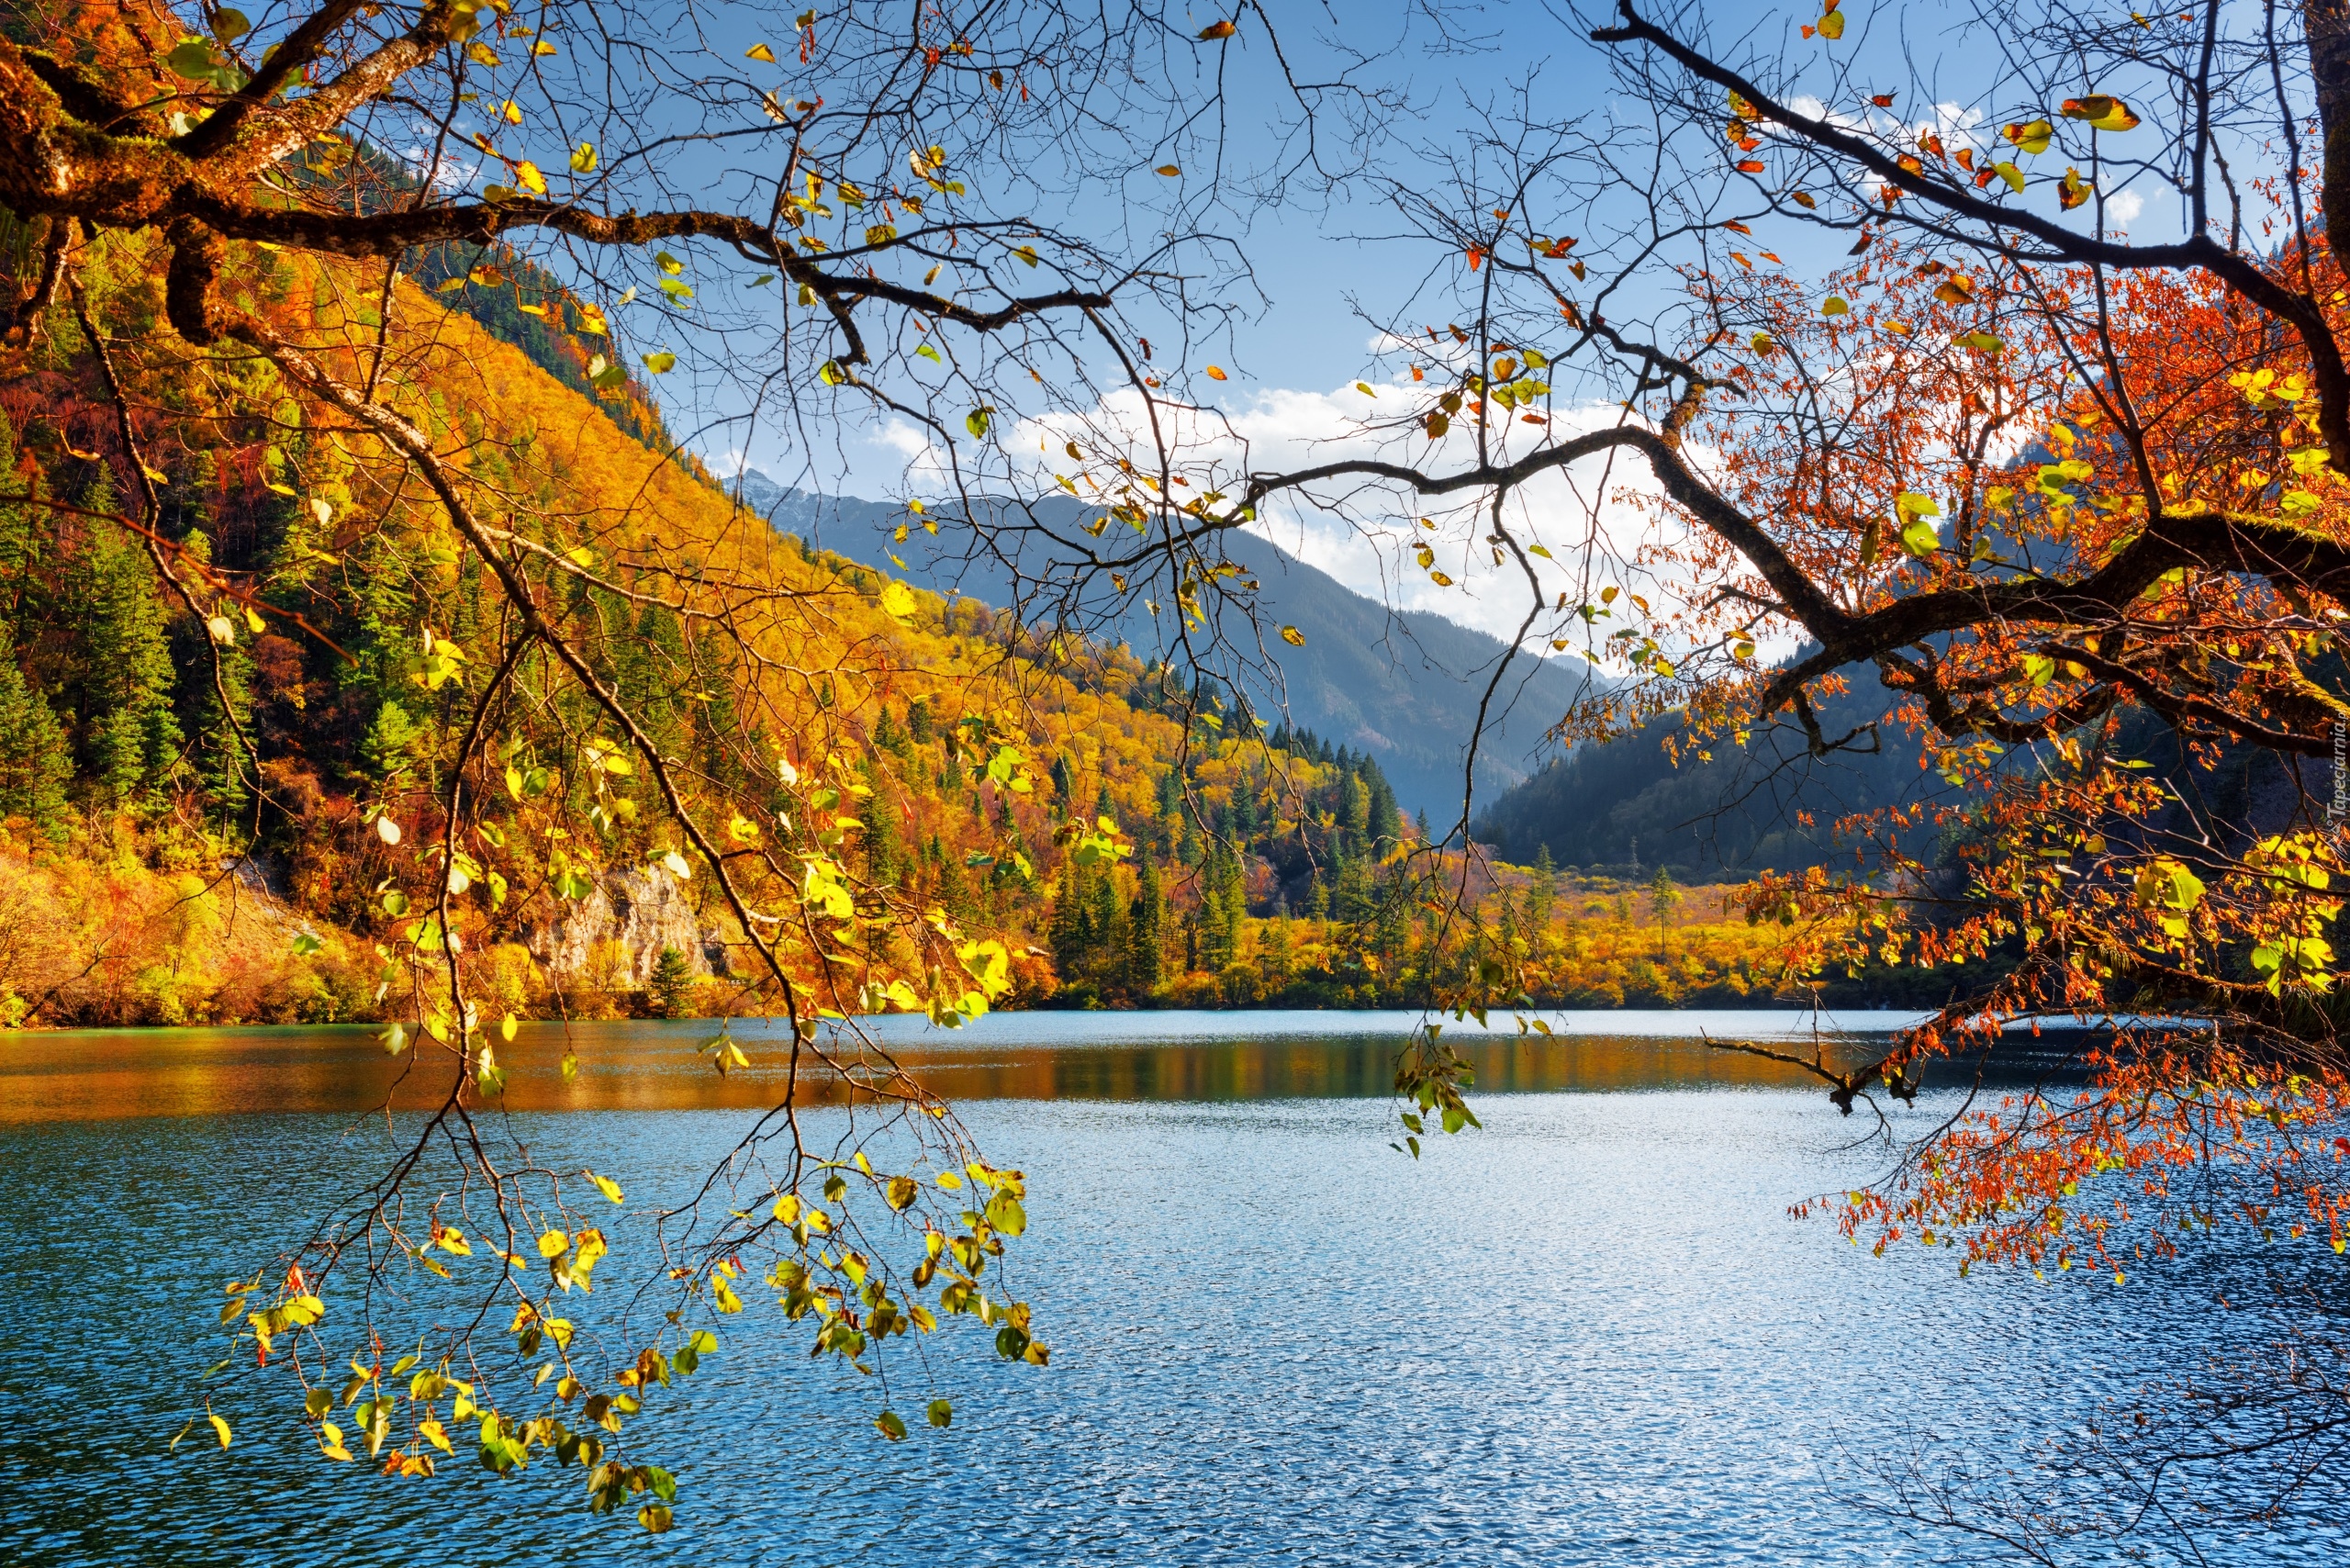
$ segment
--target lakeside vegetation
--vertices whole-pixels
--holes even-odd
[[[580,1473],[588,1508],[671,1530],[680,1489],[638,1416],[728,1342],[752,1302],[874,1407],[882,1440],[954,1426],[953,1400],[889,1404],[950,1337],[1041,1373],[1052,1330],[1019,1292],[1030,1187],[862,1015],[963,1024],[999,1007],[1414,1003],[1453,1012],[1820,996],[1938,1004],[1852,1063],[1748,1041],[1881,1138],[1879,1176],[1803,1206],[1877,1250],[1920,1240],[1954,1264],[2128,1278],[2213,1231],[2350,1252],[2350,1055],[2339,938],[2350,867],[2350,9],[2223,0],[2177,17],[2024,6],[1926,33],[1836,2],[1731,30],[1620,0],[1598,25],[1528,5],[1494,43],[1440,7],[1406,6],[1396,53],[1254,5],[1206,18],[1154,1],[731,10],[722,27],[570,0],[293,0],[261,13],[157,0],[0,0],[0,1020],[23,1024],[363,1016],[431,1103],[311,1226],[189,1287],[218,1306],[226,1355],[332,1463]],[[1327,530],[1397,610],[1470,596],[1516,641],[1388,706],[1472,745],[1535,692],[1525,656],[1582,658],[1598,674],[1539,722],[1572,752],[1503,801],[1464,781],[1452,822],[1407,816],[1366,734],[1277,727],[1285,652],[1316,645],[1242,557],[1263,530]],[[551,1169],[505,1101],[521,1017],[658,1010],[779,1017],[788,1084],[683,1203],[627,1198],[615,1172]],[[2268,1314],[2153,1452],[2059,1439],[2055,1501],[2014,1497],[1998,1466],[1865,1485],[1870,1505],[2058,1556],[2084,1513],[2168,1518],[2180,1456],[2265,1456],[2292,1497],[2341,1432],[2341,1315],[2319,1298]],[[1256,250],[1371,211],[1393,263],[1356,291],[1343,370],[1260,317]],[[885,572],[770,529],[681,442],[831,491],[887,453]],[[1710,846],[1744,888],[1675,886],[1697,790],[1819,767],[1861,785],[1857,827],[1796,794],[1796,833],[1751,820]],[[1900,1116],[1941,1059],[2001,1047],[2006,1025],[2121,1008],[2154,1023],[2076,1042],[1948,1118]],[[1473,1063],[1432,1024],[1395,1051],[1395,1149],[1414,1159],[1478,1125]],[[919,588],[894,549],[920,533],[1007,589],[1001,605]],[[1417,71],[1499,47],[1521,78],[1425,94]],[[812,1136],[789,1108],[801,1068],[835,1084],[842,1114]],[[234,1440],[207,1374],[179,1436]],[[588,1302],[598,1265],[632,1307],[608,1338]],[[55,1265],[102,1280],[124,1262],[94,1245]],[[715,1074],[748,1064],[725,1029],[703,1047]],[[130,1352],[184,1350],[161,1312]]]

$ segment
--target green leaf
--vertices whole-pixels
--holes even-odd
[[[1939,535],[1933,525],[1927,518],[1921,516],[1915,519],[1901,532],[1900,542],[1904,549],[1914,557],[1921,559],[1933,554],[1940,546]]]
[[[185,39],[165,55],[163,63],[177,75],[191,80],[208,79],[214,69],[214,58],[211,45],[203,39],[190,38]]]
[[[992,406],[984,406],[971,411],[967,417],[965,421],[967,429],[974,438],[984,438],[988,432],[993,409]]]
[[[907,1428],[903,1419],[891,1411],[884,1410],[876,1419],[875,1424],[878,1429],[893,1441],[903,1439],[907,1435]]]
[[[925,343],[917,347],[915,353],[933,362],[943,364],[943,358],[934,345]]]
[[[665,374],[673,369],[677,363],[677,354],[667,352],[661,352],[643,356],[643,363],[650,372],[656,375]]]
[[[1026,1222],[1024,1209],[1018,1200],[1008,1192],[999,1191],[988,1203],[985,1213],[989,1224],[1003,1235],[1017,1238],[1024,1232]]]
[[[943,1429],[950,1427],[952,1422],[952,1406],[946,1398],[931,1401],[927,1408],[927,1417],[931,1426]]]

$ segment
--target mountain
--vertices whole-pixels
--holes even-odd
[[[1662,864],[1687,880],[1706,880],[1849,860],[1854,846],[1833,831],[1842,816],[1917,800],[1943,789],[1940,775],[1919,767],[1917,743],[1900,724],[1883,722],[1892,700],[1870,670],[1849,669],[1847,693],[1818,703],[1818,722],[1831,739],[1877,722],[1879,732],[1824,758],[1810,756],[1802,731],[1789,720],[1753,731],[1745,747],[1727,740],[1712,743],[1710,757],[1688,756],[1677,767],[1667,747],[1684,729],[1681,714],[1665,715],[1611,743],[1582,745],[1494,801],[1476,819],[1473,835],[1510,863],[1531,864],[1546,847],[1556,863],[1613,876],[1639,876]]]
[[[1285,708],[1288,723],[1366,753],[1377,761],[1405,810],[1425,812],[1433,823],[1449,822],[1460,808],[1463,758],[1483,688],[1506,646],[1499,639],[1428,612],[1393,610],[1255,535],[1245,535],[1246,566],[1261,587],[1255,599],[1279,688],[1260,676],[1248,682],[1249,702],[1270,719]],[[903,506],[789,488],[752,469],[739,480],[742,501],[777,528],[853,561],[937,590],[1002,606],[1043,588],[1028,562],[965,550],[947,531],[933,537]],[[1481,743],[1476,793],[1485,798],[1531,778],[1539,767],[1547,728],[1582,695],[1592,677],[1558,660],[1526,657],[1514,662]],[[1174,626],[1171,611],[1154,616],[1137,593],[1107,607],[1095,631],[1150,661],[1166,656]],[[1073,500],[1038,506],[1039,518],[1068,529],[1084,510]],[[1303,647],[1290,647],[1269,635],[1279,625],[1295,626],[1305,638]],[[1243,654],[1258,655],[1257,637],[1233,631]]]

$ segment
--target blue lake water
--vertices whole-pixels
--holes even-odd
[[[1485,1127],[1401,1158],[1385,1080],[1404,1014],[1002,1015],[954,1040],[897,1039],[950,1092],[991,1159],[1028,1172],[1030,1230],[1013,1254],[1052,1365],[997,1364],[974,1327],[940,1336],[928,1371],[900,1366],[887,1398],[912,1414],[934,1392],[956,1397],[955,1427],[890,1444],[874,1431],[875,1383],[805,1357],[806,1335],[755,1299],[699,1375],[660,1396],[629,1428],[679,1475],[677,1529],[663,1538],[584,1512],[580,1473],[542,1462],[503,1479],[463,1462],[406,1481],[316,1456],[285,1382],[230,1373],[208,1386],[237,1442],[165,1444],[196,1406],[195,1375],[218,1356],[218,1282],[265,1258],[392,1150],[400,1122],[365,1116],[394,1070],[363,1031],[227,1031],[16,1036],[0,1043],[0,1311],[13,1329],[0,1348],[0,1560],[27,1563],[370,1563],[1181,1564],[1965,1563],[1996,1559],[1984,1541],[1886,1518],[1876,1468],[1903,1455],[2032,1477],[2057,1440],[2204,1354],[2273,1338],[2260,1285],[2277,1255],[2210,1249],[2104,1281],[1983,1271],[1962,1282],[1948,1253],[1908,1248],[1875,1259],[1787,1205],[1873,1175],[1885,1156],[1785,1069],[1707,1052],[1693,1034],[1803,1038],[1813,1023],[1783,1015],[1561,1017],[1556,1040],[1470,1039]],[[634,1206],[688,1193],[775,1092],[757,1032],[742,1030],[754,1067],[719,1081],[695,1051],[707,1026],[640,1025],[575,1030],[578,1081],[554,1073],[564,1036],[534,1029],[509,1054],[517,1110],[498,1125],[547,1165],[619,1174]],[[2213,1527],[2196,1545],[2214,1563],[2338,1562],[2345,1542],[2339,1474],[2269,1525]],[[2194,1561],[2172,1537],[2078,1541],[2065,1561]],[[1937,1090],[1897,1116],[1918,1129],[1953,1103]],[[845,1112],[817,1103],[802,1113],[820,1140]]]

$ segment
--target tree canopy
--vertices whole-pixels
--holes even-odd
[[[850,683],[933,699],[953,778],[1003,821],[1048,796],[1063,864],[1055,956],[1106,988],[1155,977],[1165,890],[1115,878],[1136,844],[1066,760],[1038,753],[1024,715],[1114,678],[1189,791],[1253,712],[1240,677],[1302,633],[1254,616],[1246,541],[1278,515],[1336,519],[1400,567],[1523,594],[1515,648],[1483,685],[1476,734],[1510,705],[1514,661],[1579,655],[1610,678],[1556,726],[1572,742],[1673,713],[1674,745],[1699,758],[1762,744],[1793,766],[1904,745],[1954,792],[1849,824],[1872,852],[1849,873],[1762,874],[1745,901],[1821,963],[1899,963],[1970,977],[1934,1019],[1861,1065],[1793,1057],[1843,1108],[1915,1095],[1921,1066],[2037,1017],[2126,1010],[2153,1021],[2085,1050],[2089,1082],[1971,1105],[1836,1205],[1856,1238],[1950,1240],[1967,1261],[2114,1271],[2229,1218],[2343,1249],[2345,1072],[2334,946],[2344,839],[2350,305],[2328,237],[2350,205],[2350,6],[2206,4],[2162,16],[2039,5],[1953,15],[1930,51],[1891,7],[1721,17],[1695,6],[1512,13],[1517,88],[1432,120],[1394,60],[1310,11],[1011,3],[674,13],[467,0],[226,8],[84,1],[11,9],[0,62],[6,352],[101,387],[110,421],[84,490],[11,494],[0,546],[73,543],[62,611],[113,629],[102,666],[33,666],[116,795],[151,790],[194,745],[224,810],[261,810],[275,790],[250,735],[249,644],[262,631],[383,674],[359,747],[400,946],[386,961],[448,1092],[408,1160],[329,1227],[229,1293],[241,1334],[301,1369],[322,1447],[428,1471],[463,1418],[497,1470],[545,1448],[588,1469],[594,1503],[666,1529],[675,1483],[608,1451],[628,1413],[696,1363],[758,1276],[818,1350],[863,1364],[892,1338],[968,1313],[1011,1359],[1047,1359],[994,1260],[1024,1229],[1024,1190],[887,1051],[819,1022],[891,1007],[965,1019],[1011,992],[1020,955],[921,894],[863,804],[887,786],[840,718]],[[706,880],[795,1044],[880,1119],[832,1154],[809,1148],[790,1099],[746,1136],[727,1216],[664,1215],[676,1310],[632,1352],[589,1366],[560,1307],[609,1249],[583,1194],[618,1186],[509,1165],[474,1115],[503,1072],[466,939],[524,879],[566,897],[622,860]],[[1214,392],[1241,366],[1249,228],[1332,199],[1376,201],[1418,271],[1366,313],[1360,413],[1311,464],[1263,464]],[[1013,585],[1001,632],[969,637],[954,604],[817,570],[722,503],[691,455],[711,433],[783,430],[815,475],[848,424],[887,417],[913,433],[905,522]],[[1390,795],[1264,737],[1290,801],[1328,790],[1322,848],[1412,863],[1381,885],[1480,946],[1434,1001],[1481,1016],[1527,996],[1524,947],[1486,926],[1472,762],[1451,828],[1407,841]],[[673,443],[649,468],[451,405],[468,341],[435,298],[503,289],[630,432]],[[330,1281],[497,1253],[513,1353],[543,1377],[481,1372],[470,1330],[319,1382]],[[212,559],[183,516],[218,447],[321,559],[267,583]],[[0,681],[0,778],[30,815],[51,809],[54,712]],[[1410,1133],[1472,1126],[1462,1059],[1425,1030],[1398,1062]],[[1242,807],[1229,795],[1204,857],[1199,943],[1229,942]],[[413,1175],[442,1151],[481,1185],[470,1238]],[[171,697],[172,633],[148,573],[197,638],[194,700]],[[1139,658],[1087,640],[1141,603],[1167,632]],[[394,601],[370,566],[396,535],[435,592]],[[1889,693],[1886,718],[1831,725],[1856,669]],[[1543,78],[1564,57],[1607,86],[1576,113]],[[2242,810],[2218,811],[2198,781],[2224,767],[2257,777]],[[1494,46],[1441,13],[1415,21],[1448,50]],[[319,627],[329,600],[373,640],[347,648]]]

